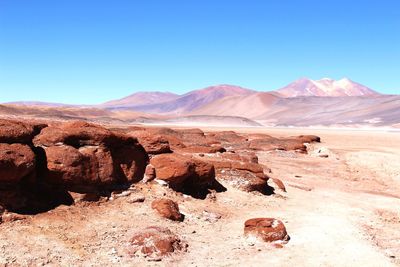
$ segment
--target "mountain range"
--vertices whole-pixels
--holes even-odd
[[[400,96],[394,95],[383,95],[363,85],[346,78],[335,80],[327,78],[316,80],[301,78],[277,90],[266,92],[261,92],[238,86],[225,84],[212,86],[202,89],[194,90],[182,95],[166,92],[139,92],[120,99],[114,100],[98,105],[77,107],[57,104],[37,102],[17,102],[3,106],[2,110],[17,109],[20,113],[24,106],[28,107],[31,113],[41,108],[40,114],[43,114],[43,109],[52,116],[51,112],[79,118],[80,114],[86,118],[88,113],[92,119],[94,114],[101,114],[101,118],[115,119],[155,123],[160,123],[167,121],[176,123],[180,121],[204,124],[211,121],[215,124],[219,121],[222,125],[224,121],[243,123],[247,125],[298,126],[333,125],[358,126],[397,126],[400,122]]]

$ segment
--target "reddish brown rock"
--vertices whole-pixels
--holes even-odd
[[[266,242],[283,241],[288,241],[289,239],[286,229],[283,223],[279,220],[272,218],[253,218],[255,219],[250,219],[245,222],[244,229],[244,234],[247,236],[254,236]]]
[[[177,148],[176,150],[180,151],[178,152],[193,153],[215,153],[219,152],[221,153],[226,151],[223,147],[216,145],[211,145],[213,146],[207,145],[186,145],[186,147],[182,148]]]
[[[50,127],[43,129],[41,133],[34,138],[34,144],[41,146],[49,146],[56,145],[61,143],[75,147],[81,147],[87,145],[93,145],[93,146],[102,144],[113,145],[118,144],[118,142],[131,140],[137,142],[135,138],[120,134],[115,134],[111,131],[101,126],[81,121],[77,121],[73,122],[69,122],[64,124],[59,127]]]
[[[185,180],[194,174],[194,164],[190,160],[183,156],[178,154],[173,153],[171,154],[165,154],[157,155],[151,158],[150,162],[154,167],[156,171],[156,178],[164,181],[168,183],[170,187],[176,190],[182,189]]]
[[[186,251],[188,245],[184,242],[176,235],[166,228],[151,226],[137,233],[131,238],[130,242],[130,246],[127,252],[132,256],[142,256],[147,257],[151,259],[155,259],[160,260],[164,257],[169,256],[176,252],[182,251]]]
[[[25,178],[33,179],[35,175],[35,166],[36,164],[35,155],[29,146],[20,144],[0,144],[0,184],[5,183],[17,183]]]
[[[301,135],[297,137],[295,137],[299,140],[304,143],[311,143],[315,142],[320,143],[321,141],[320,137],[315,135]]]
[[[264,174],[263,167],[257,163],[249,162],[248,157],[245,161],[235,160],[242,158],[239,156],[231,156],[230,153],[222,153],[224,154],[210,155],[205,155],[200,159],[211,164],[215,167],[217,179],[226,183],[241,190],[249,192],[254,191],[258,191],[263,193],[267,193],[268,186],[267,185],[268,176]],[[227,158],[226,155],[230,155]]]
[[[249,146],[250,149],[267,151],[276,150],[295,151],[303,153],[307,153],[307,148],[303,143],[301,140],[295,139],[280,139],[272,137],[268,138],[262,139],[255,139],[250,141]]]
[[[208,133],[208,135],[206,136],[212,137],[216,140],[220,141],[221,142],[232,143],[236,143],[243,142],[247,140],[247,138],[241,135],[240,135],[233,131],[219,131],[221,132],[216,132]]]
[[[108,189],[114,189],[141,180],[143,176],[148,161],[148,157],[142,146],[139,145],[136,138],[130,137],[123,134],[116,134],[100,126],[83,122],[73,122],[64,124],[58,127],[49,127],[43,130],[39,135],[34,138],[34,144],[39,147],[43,148],[47,162],[47,168],[43,175],[44,180],[52,184],[61,186],[68,190],[83,193],[99,190]]]
[[[286,190],[286,188],[283,182],[279,179],[275,178],[272,178],[268,180],[271,181],[276,185],[276,187],[284,192],[288,192]]]
[[[32,142],[33,137],[41,131],[44,128],[48,125],[42,124],[34,124],[11,120],[0,119],[0,143],[17,143],[28,144]]]
[[[144,176],[143,181],[144,182],[146,183],[147,182],[154,180],[156,177],[156,172],[154,166],[150,164],[149,163],[146,167]]]
[[[241,151],[237,153],[233,152],[224,153],[222,156],[223,158],[228,159],[233,161],[237,161],[254,163],[258,164],[258,159],[257,155],[253,152],[245,151]]]
[[[175,221],[183,221],[183,215],[180,213],[178,204],[172,200],[163,198],[164,199],[158,199],[153,201],[151,205],[151,207],[159,213],[162,217]]]
[[[166,138],[160,135],[156,135],[152,134],[147,131],[134,131],[136,132],[131,132],[131,135],[137,138],[139,142],[144,148],[148,154],[155,154],[170,153],[172,152],[168,141]]]
[[[208,189],[222,190],[222,188],[215,178],[215,170],[213,164],[199,159],[189,158],[186,156],[174,153],[172,154],[165,154],[154,156],[150,162],[154,166],[156,173],[156,178],[165,181],[173,189],[200,198],[204,198],[208,193]]]

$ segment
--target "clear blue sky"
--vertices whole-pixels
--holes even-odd
[[[107,0],[0,0],[0,102],[26,100],[92,104],[125,96],[136,91],[149,90],[171,91],[180,93],[214,84],[230,83],[258,90],[271,90],[279,88],[300,77],[320,78],[329,77],[337,79],[346,77],[384,93],[400,93],[400,0],[231,0]]]

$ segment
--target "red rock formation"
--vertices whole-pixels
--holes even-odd
[[[39,132],[48,125],[42,124],[33,124],[19,121],[0,119],[0,143],[9,143],[9,144],[13,143],[30,144],[34,136],[39,133]]]
[[[190,160],[183,156],[175,153],[171,154],[165,154],[157,155],[151,158],[150,162],[154,167],[156,171],[156,178],[164,181],[168,183],[171,188],[178,190],[182,188],[185,180],[189,178],[194,172],[194,164]]]
[[[0,184],[5,183],[12,183],[14,184],[19,182],[25,178],[33,179],[35,175],[35,166],[36,164],[35,155],[29,146],[20,144],[5,144],[0,143]]]
[[[183,221],[183,215],[180,213],[178,204],[172,200],[163,198],[164,199],[158,199],[153,201],[151,205],[151,207],[159,213],[162,217],[175,221]]]
[[[138,144],[137,139],[121,134],[116,134],[100,126],[83,122],[65,123],[59,127],[49,127],[43,130],[33,141],[35,145],[43,148],[47,161],[47,169],[43,177],[45,181],[52,184],[61,186],[69,190],[83,193],[95,190],[108,188],[111,189],[138,181],[142,179],[148,159],[147,155],[142,146]]]
[[[224,153],[213,155],[207,154],[200,158],[203,160],[215,166],[216,174],[216,178],[229,184],[232,186],[247,192],[253,191],[257,191],[265,193],[268,188],[267,184],[268,176],[264,174],[263,167],[257,163],[251,162],[252,161],[256,161],[256,158],[244,156],[232,156],[233,153]]]
[[[170,154],[155,155],[150,161],[154,167],[156,172],[156,178],[167,182],[170,187],[175,190],[187,193],[195,197],[203,198],[208,193],[208,189],[223,190],[219,183],[215,179],[215,170],[213,165],[200,159],[196,159],[180,154],[174,153]]]
[[[156,259],[160,260],[164,257],[172,255],[175,252],[186,251],[187,245],[186,243],[182,241],[179,237],[166,228],[151,226],[137,233],[131,238],[130,242],[130,246],[127,252],[132,256],[143,256],[148,257],[151,259]]]
[[[154,135],[147,131],[141,130],[140,131],[136,131],[130,132],[130,136],[131,135],[137,138],[139,142],[144,148],[148,154],[155,154],[170,153],[172,152],[168,141],[167,138],[164,137],[160,135]]]
[[[244,229],[244,234],[247,236],[254,236],[266,242],[280,241],[288,241],[289,239],[286,229],[283,223],[279,220],[272,218],[253,218],[255,219],[250,219],[245,222]]]

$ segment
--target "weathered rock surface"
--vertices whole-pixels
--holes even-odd
[[[185,180],[187,180],[190,176],[194,174],[194,164],[190,160],[183,156],[175,153],[171,154],[163,154],[155,156],[151,158],[150,163],[154,166],[156,173],[156,178],[162,180],[168,183],[171,188],[178,190],[182,188]]]
[[[288,241],[289,239],[286,229],[283,223],[279,220],[272,218],[253,218],[255,219],[250,219],[245,222],[244,229],[244,234],[247,236],[254,236],[266,242],[281,241]]]
[[[320,143],[321,141],[320,137],[315,135],[301,135],[297,137],[295,137],[299,140],[304,143],[313,143],[315,142]]]
[[[146,183],[147,182],[154,180],[156,178],[156,174],[154,166],[150,164],[149,163],[146,167],[144,176],[143,181],[144,182]]]
[[[274,188],[278,188],[280,190],[284,192],[288,192],[286,190],[286,188],[284,184],[280,179],[276,178],[270,178],[268,182],[272,182]]]
[[[25,178],[34,179],[36,173],[35,168],[36,164],[35,155],[29,146],[20,144],[8,144],[0,143],[0,185],[6,183],[12,183],[14,184],[19,182]]]
[[[247,192],[256,191],[267,193],[268,189],[267,180],[268,182],[268,176],[264,174],[263,167],[257,163],[254,162],[259,160],[255,155],[250,156],[246,155],[240,156],[238,154],[228,153],[224,153],[220,154],[206,154],[201,157],[202,160],[207,162],[215,167],[216,175],[217,179],[229,184],[234,187]]]
[[[160,135],[155,135],[150,133],[150,132],[144,130],[140,130],[138,131],[134,131],[130,132],[131,135],[137,138],[139,142],[144,148],[148,154],[154,154],[171,153],[172,151],[169,144],[168,139]]]
[[[165,181],[172,189],[189,194],[195,197],[204,198],[209,189],[222,190],[221,185],[215,180],[215,170],[213,165],[200,159],[190,157],[191,156],[174,153],[172,154],[155,155],[150,161],[153,166],[154,166],[156,174],[156,179]]]
[[[67,123],[59,127],[49,127],[43,130],[33,141],[36,146],[43,148],[47,162],[47,169],[44,173],[44,180],[52,184],[59,185],[69,190],[83,193],[101,189],[112,189],[142,180],[148,160],[148,157],[142,146],[140,146],[136,139],[122,134],[116,134],[100,126],[83,122],[74,122],[72,123]]]
[[[28,144],[32,142],[33,137],[41,131],[44,128],[48,125],[42,124],[33,124],[19,121],[11,120],[0,119],[0,143],[9,143],[7,144],[16,143]]]
[[[175,221],[183,221],[184,216],[180,213],[178,204],[175,202],[169,199],[164,198],[162,199],[158,199],[153,201],[151,205],[151,207],[159,213],[162,217]]]
[[[186,251],[187,244],[184,242],[176,235],[168,229],[166,228],[151,226],[137,233],[131,238],[130,242],[130,246],[128,250],[129,255],[134,256],[142,256],[147,257],[152,260],[160,260],[164,257],[169,256],[176,252],[182,251]]]

